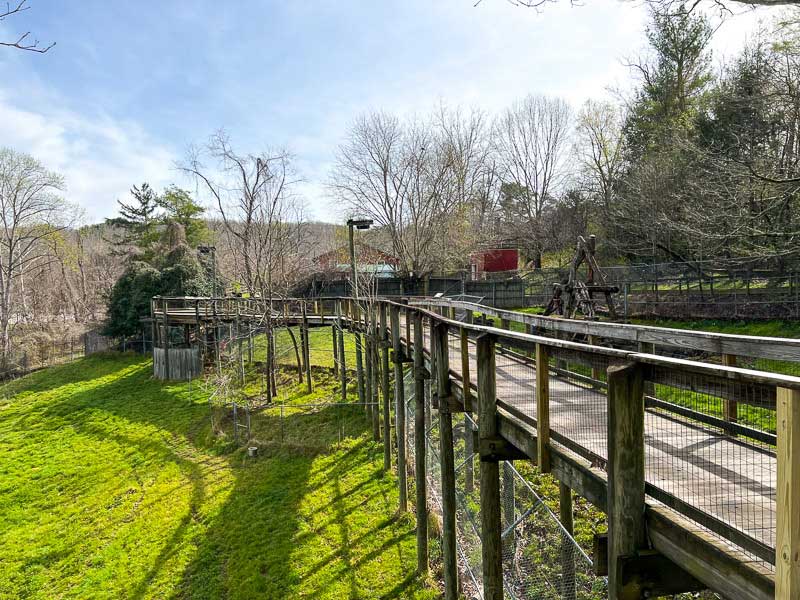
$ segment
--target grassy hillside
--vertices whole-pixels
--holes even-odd
[[[248,459],[227,441],[211,435],[207,400],[197,384],[164,384],[150,379],[151,362],[132,355],[96,356],[33,374],[6,386],[0,396],[0,523],[0,598],[427,598],[436,594],[414,579],[415,551],[412,519],[396,517],[397,491],[394,478],[381,473],[381,449],[370,440],[366,418],[361,432],[342,441],[328,440],[328,451],[307,453],[277,449],[257,459]]]

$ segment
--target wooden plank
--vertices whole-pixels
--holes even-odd
[[[776,598],[800,598],[800,392],[780,388],[778,392],[777,420],[778,426],[777,481],[776,577]]]

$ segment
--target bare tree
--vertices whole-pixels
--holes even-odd
[[[517,225],[516,236],[519,244],[532,250],[534,267],[541,268],[544,233],[542,229],[542,219],[546,209],[566,179],[565,156],[568,145],[571,123],[571,112],[569,106],[564,100],[537,95],[531,95],[515,103],[500,116],[495,125],[495,141],[504,181],[515,184],[514,213],[525,221]]]
[[[349,213],[370,217],[386,231],[395,255],[400,259],[402,270],[420,275],[430,272],[443,258],[436,253],[438,236],[463,199],[458,195],[453,156],[441,132],[428,120],[413,120],[403,124],[396,116],[383,113],[374,113],[358,118],[352,126],[348,138],[339,148],[329,184],[333,196],[344,205]]]
[[[581,109],[577,119],[575,151],[591,192],[599,200],[606,211],[610,205],[614,188],[622,173],[623,165],[622,138],[622,120],[618,108],[609,102],[587,100]]]
[[[294,255],[300,240],[302,217],[302,208],[299,198],[293,194],[294,179],[290,155],[283,150],[254,154],[239,154],[233,149],[225,132],[217,132],[204,148],[191,150],[188,162],[180,167],[184,172],[197,179],[214,200],[235,257],[235,275],[248,291],[269,299],[280,289],[284,289],[293,277],[288,258]]]
[[[0,41],[0,46],[5,46],[27,51],[39,53],[45,53],[55,46],[55,41],[45,46],[40,46],[39,39],[30,40],[30,31],[18,35],[15,41]],[[27,0],[19,0],[16,4],[6,3],[5,9],[0,8],[0,23],[10,17],[31,9],[27,4]]]
[[[63,177],[46,169],[40,162],[28,155],[17,153],[10,149],[0,149],[0,248],[0,349],[3,354],[3,360],[7,359],[11,344],[11,328],[17,295],[16,284],[23,274],[53,258],[48,241],[55,235],[69,225],[69,208],[58,194],[64,188]]]

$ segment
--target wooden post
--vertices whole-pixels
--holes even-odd
[[[549,473],[551,469],[549,443],[550,434],[549,419],[549,352],[547,346],[540,343],[536,345],[536,396],[537,412],[536,416],[537,434],[537,452],[539,469],[543,473]]]
[[[170,339],[167,313],[168,301],[164,299],[162,303],[164,331],[164,345],[163,343],[165,362],[165,380],[170,380]]]
[[[397,446],[397,468],[399,488],[399,509],[402,513],[407,511],[407,481],[405,415],[405,400],[403,374],[403,354],[400,335],[399,306],[391,305],[390,310],[395,384],[394,391]]]
[[[440,426],[440,448],[443,536],[442,544],[445,600],[454,600],[458,599],[458,576],[456,538],[454,450],[452,416],[450,405],[451,392],[449,374],[448,326],[439,322],[434,328],[433,350],[436,354],[436,371]]]
[[[727,399],[723,399],[723,410],[724,414],[723,416],[724,420],[733,423],[738,422],[738,401]],[[737,359],[735,355],[723,354],[723,365],[731,367],[735,367],[737,363]]]
[[[643,372],[641,366],[635,363],[608,366],[608,423],[607,428],[608,468],[608,567],[609,599],[615,600],[629,597],[618,578],[618,558],[631,556],[646,545],[646,534],[644,517],[645,501],[644,405]]]
[[[777,388],[777,477],[776,500],[777,509],[775,599],[800,598],[800,390]]]
[[[381,346],[381,390],[383,410],[383,421],[384,461],[384,470],[388,471],[391,467],[391,446],[392,442],[391,429],[390,400],[389,361],[388,339],[387,326],[387,313],[386,304],[382,302],[380,305],[380,328],[381,332],[380,336]]]
[[[465,412],[472,412],[472,398],[470,372],[469,347],[468,332],[466,328],[460,327],[460,343],[461,369],[463,388],[463,399]]]
[[[417,570],[420,575],[426,575],[429,567],[428,554],[428,538],[427,523],[428,519],[427,500],[425,414],[426,404],[425,400],[424,345],[424,338],[422,314],[418,312],[413,312],[414,352],[415,399],[414,432],[415,472],[417,539]]]
[[[564,536],[562,540],[561,554],[562,568],[562,587],[561,592],[563,600],[575,600],[576,596],[575,566],[573,545],[570,539]],[[574,535],[573,510],[572,491],[564,482],[559,482],[559,497],[560,521],[566,533],[571,537]]]
[[[480,481],[480,491],[483,583],[485,600],[502,600],[503,595],[502,551],[501,544],[501,517],[499,467],[498,461],[481,456]],[[494,337],[485,333],[477,339],[478,432],[480,441],[491,440],[498,435],[496,396],[495,347]]]
[[[338,336],[338,349],[340,368],[340,378],[341,398],[342,402],[346,402],[347,392],[346,360],[344,346],[344,337],[343,322],[341,314],[341,304],[337,303],[336,312],[337,310]]]
[[[306,387],[309,394],[313,392],[312,376],[310,360],[310,331],[306,305],[303,301],[302,308],[302,328],[304,332],[303,340],[304,340],[303,350],[306,382]]]

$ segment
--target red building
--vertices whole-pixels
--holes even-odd
[[[479,279],[483,278],[482,274],[509,271],[514,271],[518,269],[519,254],[517,249],[492,248],[475,252],[470,255],[471,274],[473,279]]]

